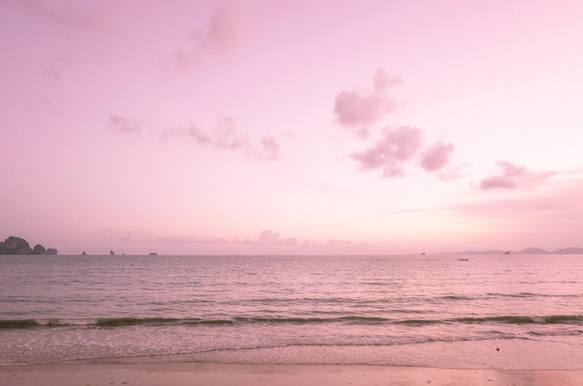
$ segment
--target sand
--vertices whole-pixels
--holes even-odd
[[[218,386],[235,385],[241,386],[268,385],[294,386],[299,385],[344,385],[361,386],[384,385],[486,385],[490,386],[509,385],[517,386],[528,385],[583,385],[583,370],[542,370],[512,371],[420,368],[408,367],[354,366],[239,365],[228,364],[171,363],[167,364],[104,364],[7,366],[0,367],[0,385],[29,385],[58,386],[69,385],[92,386],[123,385],[214,385]]]

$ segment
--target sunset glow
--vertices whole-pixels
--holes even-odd
[[[85,1],[11,0],[0,2],[0,241],[11,235],[58,249],[60,254],[150,253],[173,254],[382,254],[431,253],[468,250],[583,247],[583,121],[581,93],[583,89],[583,2],[579,1],[343,1]]]

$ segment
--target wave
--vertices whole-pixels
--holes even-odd
[[[139,326],[183,325],[218,325],[233,324],[233,320],[220,320],[188,318],[184,319],[180,318],[139,318],[126,317],[122,318],[110,318],[88,319],[32,319],[10,320],[0,320],[0,329],[12,329],[42,327],[116,327]]]
[[[490,293],[486,293],[486,296],[491,297],[514,298],[562,298],[560,299],[569,298],[579,298],[583,295],[579,294],[551,294],[533,293],[529,292],[513,293],[508,294],[502,293],[492,293],[488,292]]]
[[[529,331],[527,334],[534,337],[547,337],[562,336],[560,337],[569,336],[579,336],[583,334],[583,330],[578,329],[574,330],[568,330],[560,329],[562,330],[544,331]]]
[[[356,316],[348,316],[324,318],[312,317],[305,318],[299,317],[278,318],[260,317],[235,317],[228,319],[173,318],[154,317],[150,318],[136,318],[132,317],[85,319],[28,319],[0,320],[0,330],[31,328],[80,327],[109,328],[139,326],[175,326],[179,325],[188,326],[218,326],[247,324],[299,324],[297,325],[336,323],[367,325],[383,325],[390,324],[416,326],[443,324],[512,324],[516,325],[527,324],[560,324],[583,325],[583,315],[575,315],[523,316],[517,315],[502,316],[472,317],[442,319],[392,319],[380,317]]]
[[[444,296],[439,297],[436,299],[443,300],[474,300],[475,298],[468,296],[447,295],[446,295]]]

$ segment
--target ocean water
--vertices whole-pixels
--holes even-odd
[[[134,363],[194,361],[199,362],[269,364],[320,364],[420,366],[458,368],[530,369],[580,369],[583,362],[583,255],[455,255],[396,256],[0,256],[0,365],[51,363]]]

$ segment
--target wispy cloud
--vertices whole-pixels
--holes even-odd
[[[452,210],[486,218],[514,218],[518,213],[523,220],[524,216],[530,213],[534,214],[538,217],[545,213],[559,213],[572,206],[572,204],[559,201],[551,197],[522,197],[518,198],[491,200],[464,203],[456,205],[450,208]]]
[[[178,244],[191,244],[216,245],[220,245],[231,244],[236,242],[236,240],[227,239],[218,237],[208,238],[200,238],[185,236],[162,236],[156,240],[167,243]]]
[[[286,238],[282,238],[279,232],[274,232],[270,230],[262,230],[255,240],[247,238],[242,240],[238,239],[231,239],[220,237],[211,237],[203,238],[187,236],[167,236],[159,237],[158,240],[169,243],[201,245],[221,245],[242,246],[240,245],[255,247],[278,246],[297,246],[301,243],[297,238],[293,237]]]
[[[463,163],[450,166],[445,166],[439,171],[438,178],[442,181],[446,182],[458,180],[467,177],[467,168],[471,165],[467,163]]]
[[[138,133],[142,131],[138,123],[126,117],[121,116],[116,114],[111,114],[108,121],[108,126],[114,130],[127,134],[132,133]]]
[[[519,192],[514,195],[503,195],[489,196],[485,199],[481,196],[475,196],[478,201],[461,202],[443,210],[451,210],[453,214],[472,217],[503,224],[501,229],[508,231],[511,224],[515,224],[516,228],[522,233],[529,233],[528,229],[536,229],[540,233],[563,235],[574,232],[580,232],[583,216],[583,202],[581,198],[583,194],[583,179],[575,179],[573,180],[558,180],[550,181],[545,187],[535,191]]]
[[[280,145],[277,139],[272,136],[267,135],[262,137],[257,141],[251,141],[245,132],[241,133],[237,127],[237,120],[231,117],[225,116],[221,116],[218,120],[216,125],[211,129],[206,129],[200,126],[193,124],[187,125],[173,129],[168,129],[161,132],[161,140],[166,140],[176,138],[185,138],[192,141],[196,146],[207,147],[222,151],[228,151],[239,152],[256,161],[277,161],[280,157]],[[125,116],[115,114],[111,114],[107,121],[107,126],[112,130],[127,134],[143,132],[140,124],[134,120]]]
[[[278,143],[273,137],[267,136],[262,138],[260,143],[261,145],[260,150],[257,154],[257,158],[263,160],[278,160],[280,152],[280,148]]]
[[[388,91],[394,86],[400,83],[400,79],[389,77],[384,69],[378,68],[374,76],[371,89],[357,90],[343,90],[336,95],[333,112],[336,116],[338,123],[347,129],[352,130],[360,137],[365,138],[369,136],[371,126],[379,121],[383,116],[394,111],[398,105],[396,101],[387,95]]]
[[[164,137],[180,137],[182,136],[190,138],[198,145],[203,146],[210,146],[218,149],[227,150],[237,150],[245,148],[249,145],[247,136],[237,133],[236,128],[236,120],[229,117],[221,117],[213,131],[206,131],[200,127],[193,125],[177,130],[168,130],[164,132]]]
[[[163,132],[162,139],[185,137],[193,140],[196,145],[201,146],[208,146],[219,150],[234,151],[238,151],[244,153],[250,158],[260,161],[271,161],[279,159],[280,153],[280,146],[276,139],[270,136],[265,136],[260,140],[258,144],[253,144],[249,139],[246,133],[239,133],[236,126],[237,124],[236,120],[230,117],[221,117],[213,130],[206,130],[201,127],[195,125],[191,125],[178,129],[170,129]]]
[[[165,243],[190,246],[195,251],[209,251],[213,253],[263,253],[289,255],[308,254],[341,254],[386,253],[389,249],[385,246],[339,239],[330,239],[318,241],[302,239],[295,237],[284,237],[278,232],[270,230],[262,230],[256,239],[231,239],[216,237],[201,238],[186,236],[169,236],[159,237],[157,240]],[[193,253],[190,249],[187,253]]]
[[[294,237],[282,239],[279,232],[273,232],[269,230],[263,230],[260,234],[257,241],[259,244],[280,245],[285,245],[294,246],[298,244],[298,239]]]
[[[523,166],[516,165],[507,161],[498,161],[496,164],[500,172],[480,181],[479,188],[484,190],[495,189],[508,189],[531,188],[541,183],[556,173],[552,171],[548,172],[537,172],[530,170]]]
[[[303,239],[296,237],[285,237],[279,232],[268,230],[261,231],[256,237],[244,238],[234,238],[215,236],[199,236],[184,234],[158,234],[149,231],[135,230],[108,230],[100,231],[98,237],[107,241],[108,248],[119,252],[131,250],[146,253],[153,251],[163,254],[169,253],[166,249],[170,247],[172,254],[189,254],[236,255],[240,254],[303,255],[332,254],[345,255],[393,253],[400,251],[384,243],[379,244],[352,240],[330,238],[321,240]]]
[[[9,0],[0,3],[0,5],[11,7],[22,10],[29,14],[59,26],[68,27],[94,33],[105,33],[112,34],[117,31],[103,13],[92,6],[88,6],[89,2],[67,2],[66,6],[53,1],[25,0],[21,0],[13,1]]]
[[[221,4],[214,10],[204,28],[195,29],[192,33],[192,46],[186,49],[174,51],[171,55],[171,59],[177,67],[183,70],[188,70],[202,66],[209,62],[231,58],[238,50],[245,38],[247,22],[246,13],[242,3],[234,1],[229,1]]]
[[[59,70],[52,68],[48,69],[45,69],[42,74],[44,78],[48,80],[51,84],[55,85],[61,83],[63,79],[62,72]]]

